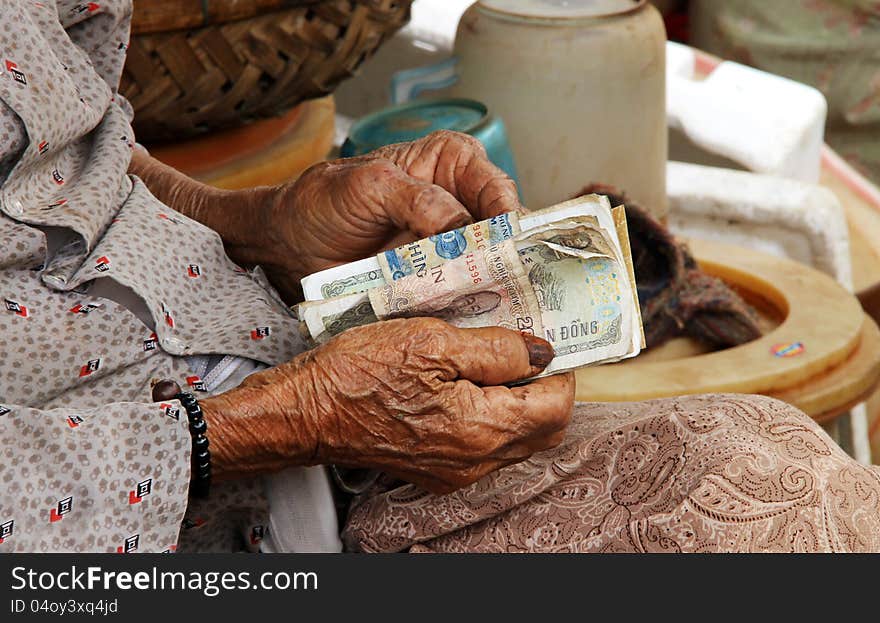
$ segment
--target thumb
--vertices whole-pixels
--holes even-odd
[[[468,380],[478,385],[488,386],[501,385],[513,382],[537,375],[552,361],[554,354],[552,346],[546,341],[538,337],[499,327],[460,329],[452,327],[453,330],[445,352],[449,364],[459,378]],[[449,378],[444,380],[450,381],[455,379]]]

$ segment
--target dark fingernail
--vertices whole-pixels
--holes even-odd
[[[181,393],[181,388],[177,383],[171,380],[162,380],[155,384],[152,389],[152,400],[155,402],[165,401],[173,399],[177,394]]]
[[[523,334],[523,338],[526,344],[529,355],[529,361],[532,366],[544,369],[551,362],[554,357],[554,352],[552,347],[547,341],[529,334]]]

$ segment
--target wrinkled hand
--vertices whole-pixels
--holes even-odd
[[[407,242],[457,228],[470,222],[521,209],[515,184],[506,174],[490,162],[481,143],[468,135],[441,130],[415,142],[391,145],[361,157],[321,163],[308,170],[296,182],[283,187],[272,207],[267,229],[273,238],[275,262],[265,267],[275,285],[289,301],[303,276],[340,264],[360,259]]]
[[[262,425],[259,416],[243,427],[246,442],[256,440],[277,456],[306,455],[300,463],[375,468],[440,494],[458,489],[501,467],[524,460],[534,453],[560,444],[573,409],[574,383],[571,373],[548,377],[512,389],[501,385],[538,374],[553,358],[552,346],[540,339],[499,328],[459,329],[437,319],[421,318],[388,321],[352,329],[289,363],[250,377],[237,389],[217,399],[240,401],[255,412],[273,412],[274,426]],[[236,442],[223,432],[222,445]],[[214,397],[205,401],[214,412]],[[251,457],[250,464],[262,464]]]
[[[526,386],[510,388],[500,385],[538,374],[553,358],[552,348],[545,341],[498,328],[460,330],[439,320],[422,318],[387,322],[346,332],[316,352],[308,368],[316,394],[311,397],[318,428],[317,462],[377,468],[438,493],[458,489],[505,465],[523,460],[537,452],[559,444],[573,408],[573,381],[568,375],[545,378]]]

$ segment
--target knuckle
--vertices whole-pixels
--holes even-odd
[[[412,199],[411,203],[414,208],[422,208],[435,206],[439,203],[444,201],[445,197],[443,196],[440,188],[435,186],[423,184],[412,183],[408,186],[412,194]]]
[[[516,204],[511,206],[511,202],[518,203],[516,185],[514,181],[507,174],[500,172],[488,179],[481,189],[479,198],[481,202],[490,212],[497,207],[497,211],[503,211],[517,208]]]
[[[352,169],[352,173],[356,178],[371,181],[379,177],[386,177],[393,174],[394,166],[391,162],[382,158],[377,158],[365,162]]]
[[[389,177],[394,175],[395,168],[394,163],[384,158],[377,158],[363,165],[364,174],[369,174],[375,176],[382,176]]]
[[[423,317],[415,319],[414,323],[422,334],[431,336],[435,335],[439,337],[448,338],[453,328],[442,319],[433,317]]]
[[[489,339],[488,347],[486,351],[495,362],[502,363],[508,363],[512,361],[517,352],[516,345],[513,338],[521,342],[517,335],[503,331],[497,331]]]
[[[482,143],[477,139],[471,135],[459,132],[450,132],[451,136],[458,142],[467,145],[475,147],[482,147]]]
[[[481,154],[485,154],[485,148],[481,142],[473,136],[459,132],[448,130],[437,130],[427,137],[435,141],[440,141],[449,145],[470,150]]]
[[[484,400],[482,400],[482,390],[473,384],[465,383],[458,383],[441,397],[443,412],[454,416],[457,421],[484,421],[488,416],[488,410]],[[457,432],[461,447],[465,449],[475,449],[477,453],[483,452],[482,439],[478,436],[463,431]]]
[[[448,346],[451,338],[451,326],[440,318],[424,318],[411,319],[409,323],[409,333],[407,346],[413,350],[427,354],[438,354],[444,352]]]
[[[513,179],[506,173],[500,170],[492,178],[488,180],[483,190],[488,194],[492,196],[498,196],[500,197],[511,191],[516,189],[516,185]]]
[[[487,152],[481,141],[472,136],[465,134],[457,133],[456,138],[458,143],[472,152],[481,156],[485,156]]]
[[[441,129],[432,132],[422,139],[426,142],[442,142],[454,140],[455,137],[459,135],[459,133],[451,130]]]
[[[329,175],[333,174],[347,166],[344,160],[340,161],[327,161],[314,164],[301,174],[295,184],[300,187],[324,178]]]

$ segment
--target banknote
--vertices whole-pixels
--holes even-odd
[[[437,316],[458,327],[500,326],[541,336],[553,345],[555,357],[542,376],[577,367],[614,361],[637,354],[642,346],[641,323],[630,265],[622,259],[624,254],[617,232],[625,232],[625,223],[613,222],[611,210],[604,206],[605,214],[573,214],[560,221],[549,221],[500,242],[476,248],[456,258],[443,262],[426,272],[414,273],[362,292],[301,304],[297,310],[311,338],[319,344],[348,328],[392,318],[416,316]],[[615,213],[618,222],[623,213]]]
[[[514,241],[507,239],[438,265],[426,275],[413,274],[368,291],[369,299],[376,316],[381,319],[389,318],[427,316],[438,317],[460,328],[498,326],[540,335],[540,312],[534,291],[529,282]]]
[[[539,304],[544,338],[553,346],[555,357],[543,374],[544,375],[595,363],[605,363],[622,359],[632,353],[632,297],[628,278],[614,257],[587,252],[575,254],[571,248],[561,248],[554,244],[521,242],[519,246],[519,254]]]
[[[436,236],[376,256],[317,272],[302,279],[301,284],[306,301],[320,300],[353,293],[366,291],[393,279],[395,274],[409,274],[414,270],[428,270],[457,252],[464,246],[463,252],[471,251],[486,243],[490,244],[538,227],[578,216],[596,216],[603,228],[614,227],[607,211],[611,208],[606,197],[599,195],[587,195],[558,205],[519,216],[511,213]]]
[[[513,240],[506,240],[445,263],[424,276],[414,274],[362,293],[354,293],[320,301],[305,302],[297,306],[298,317],[304,324],[311,339],[319,345],[347,329],[391,318],[428,316],[441,318],[460,328],[498,326],[542,336],[541,315],[539,305]]]
[[[378,260],[373,256],[354,262],[338,266],[308,275],[301,280],[301,284],[305,301],[315,301],[365,291],[384,284],[385,280]]]
[[[305,278],[301,281],[306,301],[332,298],[343,295],[365,291],[385,284],[383,273],[375,257],[371,257],[358,261],[337,268],[344,270],[330,269]],[[315,277],[323,273],[327,273],[327,279]]]
[[[319,300],[367,290],[414,273],[423,274],[441,263],[458,257],[463,254],[513,237],[520,232],[519,216],[514,213],[509,213],[471,224],[461,228],[417,241],[379,254],[375,256],[315,273],[302,279],[301,283],[306,301]]]
[[[603,232],[613,233],[612,241],[618,262],[625,267],[633,297],[637,299],[636,287],[628,236],[624,206],[619,206],[612,209],[607,197],[600,195],[585,195],[531,214],[529,219],[521,219],[523,230],[527,231],[556,221],[560,222],[581,216],[595,216]],[[632,345],[631,352],[636,355],[644,346],[644,337],[638,301],[634,300],[634,308],[636,312],[631,318],[632,326],[631,337]]]
[[[540,226],[520,234],[515,240],[540,241],[551,247],[558,247],[561,253],[566,253],[570,250],[578,253],[579,257],[601,256],[616,259],[618,254],[613,242],[601,229],[597,218],[593,216],[576,216],[562,221]]]
[[[516,213],[508,213],[468,225],[377,254],[377,259],[386,282],[395,281],[414,274],[424,276],[430,271],[444,262],[454,260],[470,252],[476,251],[511,238],[520,233],[519,220]]]
[[[324,300],[300,303],[296,308],[298,317],[305,329],[302,334],[316,344],[322,344],[347,329],[379,321],[372,308],[369,297],[368,292],[358,292]]]

